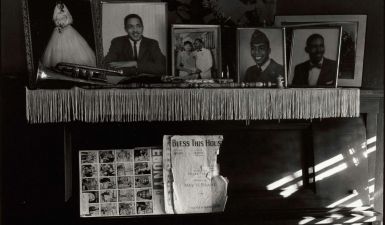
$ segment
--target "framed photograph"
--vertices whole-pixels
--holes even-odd
[[[143,75],[154,76],[159,77],[166,74],[167,70],[167,24],[166,3],[156,2],[109,1],[93,0],[93,11],[95,19],[96,53],[98,66],[108,69],[123,70],[125,76],[132,77]]]
[[[172,75],[177,76],[183,79],[207,79],[222,78],[221,53],[220,25],[172,25],[172,45],[171,49],[172,53]]]
[[[92,66],[96,66],[95,53],[95,40],[93,26],[91,1],[67,0],[59,2],[55,0],[41,0],[37,1],[27,0],[22,0],[22,5],[26,52],[26,57],[29,79],[29,86],[32,87],[36,86],[37,72],[39,65],[51,68],[56,66],[57,62],[64,62]]]
[[[241,82],[262,82],[266,83],[268,82],[277,83],[279,78],[286,80],[285,41],[285,33],[283,28],[264,28],[258,27],[256,28],[237,28],[237,35],[238,71],[238,80]]]
[[[291,16],[275,16],[275,24],[279,26],[288,26],[305,24],[306,25],[338,25],[342,26],[342,31],[341,48],[338,81],[338,86],[355,87],[361,87],[364,55],[365,41],[366,25],[367,15],[293,15]]]
[[[337,87],[337,80],[339,61],[342,28],[340,27],[298,27],[292,29],[292,38],[288,78],[288,85],[294,87]]]

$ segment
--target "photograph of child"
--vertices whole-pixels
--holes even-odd
[[[95,151],[91,151],[87,152],[81,152],[81,162],[82,164],[89,163],[97,163],[97,152]]]
[[[118,163],[117,166],[117,174],[118,176],[122,176],[133,175],[134,171],[134,167],[133,163]]]
[[[135,179],[135,188],[151,187],[152,183],[151,182],[151,177],[149,176],[136,176]]]
[[[134,215],[135,213],[135,203],[133,202],[129,202],[131,203],[119,203],[119,215],[123,216]]]
[[[101,204],[101,215],[104,216],[112,216],[117,215],[117,208],[116,203],[103,203],[105,204]]]
[[[137,214],[146,214],[153,213],[153,207],[152,202],[137,202],[136,205],[137,210]]]
[[[116,202],[117,200],[117,191],[115,190],[105,190],[100,193],[100,198],[102,203],[105,202]]]
[[[100,189],[115,189],[116,187],[116,182],[115,177],[103,177],[105,178],[100,178]]]
[[[100,164],[100,176],[114,176],[116,175],[115,164]]]
[[[150,155],[149,150],[151,149],[135,149],[134,152],[134,158],[135,162],[142,161],[149,161],[150,159]]]
[[[118,190],[118,201],[121,202],[134,201],[135,199],[134,193],[134,189],[126,189],[122,190]]]
[[[100,160],[98,161],[101,163],[110,163],[114,162],[115,158],[114,151],[110,150],[106,151],[99,151]]]
[[[83,178],[82,181],[82,189],[83,191],[90,190],[98,190],[98,183],[97,178]]]
[[[98,216],[100,215],[99,208],[99,204],[90,204],[89,209],[89,216]]]
[[[140,190],[136,190],[136,201],[141,201],[152,200],[152,189],[138,189]]]
[[[133,156],[132,155],[133,151],[131,150],[117,150],[116,152],[117,158],[117,162],[131,162],[133,160]]]
[[[96,177],[97,175],[97,165],[82,165],[81,169],[82,175],[82,177]]]
[[[119,189],[132,188],[134,183],[133,177],[131,176],[126,176],[122,177],[118,177],[118,187]]]
[[[88,202],[91,203],[98,203],[99,201],[99,192],[97,191],[92,191],[88,192],[84,192],[82,193],[88,195]]]
[[[135,163],[135,175],[150,174],[151,174],[151,168],[149,163],[147,162],[143,162],[139,163]]]

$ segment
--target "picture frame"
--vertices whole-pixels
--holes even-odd
[[[71,59],[71,63],[84,64],[88,64],[88,66],[94,66],[95,50],[95,39],[93,27],[92,10],[91,1],[67,0],[63,1],[65,8],[63,11],[66,17],[69,13],[71,19],[69,19],[63,22],[63,13],[54,20],[55,10],[57,1],[53,0],[44,0],[38,1],[26,0],[22,0],[23,28],[25,37],[26,57],[28,76],[28,85],[31,89],[37,87],[37,72],[40,65],[48,67],[58,60],[60,55],[64,48],[58,47],[58,43],[64,40],[71,39],[72,46],[67,43],[64,45],[66,49],[64,55]],[[87,50],[86,63],[78,57],[71,57],[74,55],[84,55]],[[79,54],[79,49],[84,51]],[[88,44],[88,48],[83,46]],[[56,20],[59,25],[56,25]],[[59,36],[65,36],[65,38]]]
[[[171,29],[171,38],[172,72],[172,76],[185,77],[181,79],[208,79],[223,78],[222,70],[221,49],[221,34],[219,25],[200,25],[174,24]],[[185,44],[190,45],[189,50],[185,50]],[[186,51],[191,51],[190,54]],[[185,65],[189,64],[189,66]]]
[[[261,82],[268,83],[266,82],[277,83],[278,76],[281,76],[284,80],[284,85],[286,88],[287,73],[285,32],[284,28],[279,28],[256,27],[252,28],[237,28],[237,49],[238,81],[247,83],[250,82]],[[264,46],[268,47],[265,49],[260,49]],[[256,70],[261,67],[261,72]]]
[[[342,33],[342,26],[337,26],[333,27],[329,26],[324,27],[314,26],[309,26],[305,27],[296,27],[292,29],[290,57],[288,71],[288,87],[332,87],[337,88],[338,72],[339,67],[341,39]]]
[[[317,25],[321,26],[330,25],[338,25],[342,26],[342,33],[340,68],[338,82],[338,86],[345,87],[361,87],[362,81],[363,65],[365,45],[365,39],[367,15],[279,15],[275,17],[275,25],[280,26],[311,25]]]
[[[149,75],[146,77],[151,77],[155,74],[159,79],[155,79],[156,81],[160,80],[160,76],[167,74],[167,3],[163,2],[147,1],[137,2],[139,1],[110,1],[92,0],[94,23],[96,42],[96,56],[98,66],[108,69],[121,69],[130,76],[134,76],[127,67],[114,67],[113,63],[121,61],[129,61],[133,60],[134,54],[133,42],[129,33],[126,28],[125,19],[129,14],[135,14],[140,17],[142,24],[142,33],[138,48],[136,49],[137,67],[133,73],[144,75]],[[132,34],[137,36],[137,30],[133,30]],[[141,83],[143,80],[139,80]]]

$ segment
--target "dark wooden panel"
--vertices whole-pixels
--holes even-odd
[[[354,118],[350,119],[337,119],[323,120],[322,122],[313,124],[314,148],[315,168],[325,165],[327,161],[331,163],[315,173],[316,177],[316,195],[321,197],[323,206],[327,206],[353,194],[353,190],[357,190],[357,195],[341,203],[341,205],[348,205],[356,201],[362,200],[362,204],[368,205],[369,201],[367,188],[368,184],[368,160],[364,155],[366,150],[365,146],[366,138],[366,132],[364,122],[361,118]],[[317,182],[317,177],[322,177],[322,174],[326,176]]]

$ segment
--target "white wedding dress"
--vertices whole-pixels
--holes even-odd
[[[72,17],[66,6],[62,3],[58,3],[54,10],[53,20],[56,26],[48,43],[42,58],[42,64],[47,67],[55,67],[57,63],[61,62],[78,64],[92,66],[96,66],[95,54],[83,37],[74,29],[71,25],[73,21]]]

